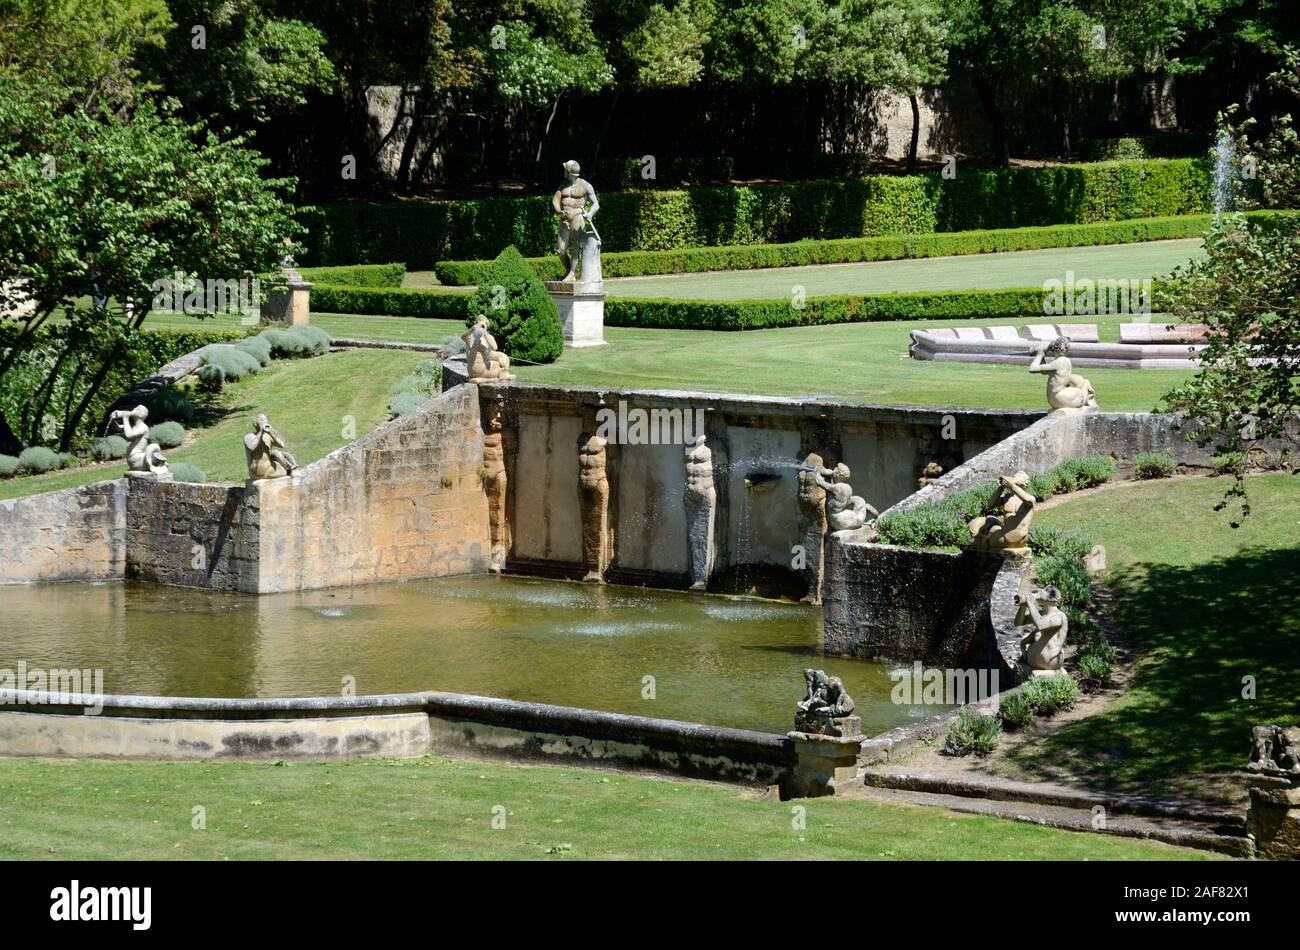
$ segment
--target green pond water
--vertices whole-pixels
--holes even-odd
[[[0,668],[102,668],[106,693],[218,697],[337,696],[350,676],[358,695],[428,690],[453,691],[778,732],[791,729],[794,704],[803,695],[802,669],[812,664],[842,678],[870,734],[937,712],[933,707],[893,705],[887,666],[821,654],[821,610],[788,603],[510,577],[474,576],[259,597],[130,583],[0,587]],[[645,676],[654,676],[654,699],[643,698]]]

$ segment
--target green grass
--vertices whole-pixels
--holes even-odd
[[[391,388],[427,354],[400,351],[352,350],[304,360],[275,360],[259,373],[229,385],[220,400],[219,417],[210,427],[192,429],[193,441],[165,453],[170,461],[186,461],[205,471],[209,482],[243,483],[247,473],[242,437],[251,429],[253,416],[263,411],[286,439],[299,464],[307,465],[351,441],[343,435],[345,417],[353,416],[358,437],[386,420]],[[0,499],[71,487],[120,476],[125,469],[123,461],[66,470],[46,475],[0,480]]]
[[[1064,280],[1069,269],[1079,278],[1152,279],[1166,275],[1176,267],[1204,254],[1200,238],[1135,244],[1066,248],[933,258],[627,278],[606,279],[607,294],[620,297],[719,300],[790,298],[794,285],[802,286],[807,297],[916,291],[935,291],[1037,287],[1050,278]],[[427,271],[408,274],[404,287],[436,287],[436,278]]]
[[[1214,779],[1242,768],[1249,754],[1251,725],[1265,723],[1295,724],[1300,717],[1296,688],[1300,673],[1300,476],[1273,473],[1248,479],[1252,513],[1235,531],[1227,524],[1237,511],[1213,512],[1229,479],[1198,477],[1116,485],[1040,512],[1035,524],[1085,529],[1107,549],[1118,620],[1142,654],[1127,692],[1103,713],[1072,723],[1047,738],[1028,743],[1013,752],[1010,763],[1023,777],[1046,778],[1072,773],[1098,785],[1133,791],[1165,790],[1214,795],[1222,784]],[[1256,699],[1242,697],[1244,676],[1255,677]]]
[[[823,395],[854,402],[909,403],[938,406],[1047,409],[1043,378],[1030,375],[1024,367],[921,361],[906,356],[910,329],[946,324],[928,321],[855,324],[732,332],[605,328],[607,346],[566,350],[556,363],[539,367],[516,367],[522,381],[605,387],[679,389],[789,396]],[[1147,411],[1190,373],[1177,370],[1090,370],[1082,370],[1094,384],[1102,409],[1114,411]],[[1101,333],[1117,334],[1118,318],[1097,319]]]
[[[823,395],[848,401],[972,407],[1046,409],[1045,384],[1022,367],[918,361],[906,357],[910,329],[948,325],[943,321],[899,321],[729,332],[606,327],[607,346],[565,350],[558,362],[545,366],[514,366],[522,381],[615,388],[682,389],[784,396]],[[465,331],[460,321],[356,315],[313,314],[312,321],[336,337],[438,344]],[[1153,409],[1163,395],[1190,375],[1186,370],[1083,370],[1094,383],[1103,409],[1114,411],[1145,411]],[[1118,339],[1118,326],[1126,317],[1096,317],[1102,339]]]
[[[793,803],[749,800],[733,787],[577,769],[430,758],[407,761],[357,761],[338,763],[172,763],[7,759],[0,766],[0,858],[74,860],[199,859],[918,859],[1197,860],[1211,855],[1138,840],[1070,832],[979,816],[960,816],[936,809],[849,799],[805,800],[806,828],[792,828]],[[205,809],[206,830],[191,828],[195,805]],[[492,828],[494,805],[505,808],[506,828]]]

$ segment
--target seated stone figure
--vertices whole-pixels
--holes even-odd
[[[986,512],[1001,508],[1001,516],[989,514],[971,520],[968,525],[974,548],[1024,556],[1029,554],[1028,537],[1037,499],[1027,491],[1029,476],[1023,471],[1018,471],[1012,476],[1000,476],[998,489],[985,506]]]
[[[1047,399],[1052,410],[1079,411],[1098,408],[1093,387],[1089,380],[1073,372],[1072,363],[1068,357],[1069,339],[1059,335],[1054,341],[1040,345],[1028,367],[1029,373],[1048,374],[1047,387]],[[1055,357],[1049,361],[1044,359],[1048,356]]]
[[[488,329],[488,318],[483,314],[479,314],[476,318],[473,326],[462,335],[465,346],[466,365],[470,379],[485,379],[508,380],[514,378],[508,371],[510,363],[508,355],[498,350],[496,341]]]
[[[852,736],[860,733],[860,718],[852,715],[855,705],[853,700],[847,693],[840,678],[829,676],[823,670],[805,669],[806,694],[804,699],[798,702],[795,720],[796,731],[812,734],[839,736]]]
[[[854,495],[848,481],[851,476],[850,468],[841,461],[834,469],[824,468],[814,472],[814,483],[826,492],[825,509],[828,527],[830,531],[853,530],[861,528],[877,516],[878,512],[861,497]]]
[[[1068,635],[1069,623],[1068,617],[1060,607],[1061,597],[1059,589],[1050,586],[1024,596],[1017,594],[1015,598],[1016,604],[1025,608],[1035,628],[1031,639],[1026,639],[1023,663],[1035,675],[1064,674],[1064,646]],[[1039,606],[1040,600],[1046,608],[1040,611]]]
[[[130,410],[118,410],[110,414],[110,427],[119,430],[128,443],[127,461],[128,471],[159,475],[168,474],[165,456],[156,442],[149,442],[148,409],[143,405],[139,405]]]
[[[290,476],[299,466],[294,457],[285,448],[283,437],[272,427],[264,414],[258,414],[252,432],[244,437],[247,464],[250,479],[266,479]]]

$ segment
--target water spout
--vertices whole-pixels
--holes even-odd
[[[754,471],[745,476],[744,481],[745,487],[750,490],[766,491],[773,488],[775,482],[781,481],[781,474],[765,471]]]

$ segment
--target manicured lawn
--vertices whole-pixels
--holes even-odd
[[[955,815],[941,810],[858,800],[805,800],[806,828],[793,830],[793,803],[752,800],[736,788],[587,770],[428,758],[418,760],[280,764],[119,762],[15,759],[0,760],[0,858],[73,860],[192,859],[925,859],[1198,860],[1212,856],[1144,841],[1069,832],[991,818]],[[192,829],[196,805],[205,810],[206,830]],[[493,828],[494,806],[504,807],[506,828]]]
[[[393,385],[427,355],[400,351],[353,350],[305,360],[275,360],[261,372],[229,386],[220,402],[219,417],[209,427],[190,429],[193,441],[165,452],[170,461],[185,461],[197,465],[212,482],[242,483],[247,473],[242,439],[257,412],[265,412],[274,426],[284,435],[294,456],[305,466],[352,440],[343,434],[346,417],[355,419],[355,435],[363,435],[388,418],[387,407]],[[126,465],[118,462],[60,471],[46,475],[0,480],[0,499],[69,487],[120,476]]]
[[[1106,547],[1111,567],[1108,582],[1116,592],[1118,622],[1143,653],[1127,693],[1101,714],[1070,724],[1048,738],[1023,744],[1010,758],[1023,775],[1042,778],[1067,770],[1097,783],[1139,792],[1164,788],[1215,795],[1217,776],[1242,768],[1248,757],[1252,724],[1295,724],[1300,715],[1300,476],[1272,473],[1248,479],[1252,513],[1237,530],[1228,526],[1236,507],[1217,514],[1212,509],[1228,481],[1220,478],[1191,478],[1114,486],[1043,511],[1035,523],[1083,528]],[[1243,677],[1254,677],[1256,698],[1243,698]]]
[[[605,281],[608,295],[641,298],[690,298],[710,300],[789,298],[795,285],[802,286],[807,297],[816,296],[899,292],[1036,287],[1053,278],[1065,281],[1067,271],[1074,271],[1076,278],[1156,279],[1203,253],[1200,238],[1119,245],[1051,249],[949,257],[628,278],[610,278]],[[408,274],[403,286],[425,288],[438,285],[432,271]]]
[[[514,365],[521,381],[616,388],[677,389],[790,396],[822,395],[847,401],[1000,408],[1046,408],[1044,383],[1019,367],[917,361],[906,357],[910,329],[947,324],[942,321],[904,321],[729,332],[606,327],[607,346],[566,350],[556,363],[545,366]],[[465,330],[459,321],[356,315],[313,314],[313,322],[337,337],[437,344]],[[1103,409],[1116,411],[1147,411],[1190,373],[1176,370],[1102,370],[1085,371],[1097,388]],[[1097,318],[1103,339],[1117,339],[1119,318]]]
[[[791,396],[822,395],[850,401],[973,407],[1046,409],[1045,384],[1022,367],[919,361],[908,358],[909,329],[950,324],[928,321],[852,324],[731,332],[606,328],[607,346],[566,350],[554,365],[519,367],[517,376],[523,381],[608,387],[675,389]],[[1103,410],[1150,411],[1163,395],[1189,374],[1183,371],[1084,370],[1095,386]],[[1117,318],[1099,318],[1100,332],[1117,336]]]

